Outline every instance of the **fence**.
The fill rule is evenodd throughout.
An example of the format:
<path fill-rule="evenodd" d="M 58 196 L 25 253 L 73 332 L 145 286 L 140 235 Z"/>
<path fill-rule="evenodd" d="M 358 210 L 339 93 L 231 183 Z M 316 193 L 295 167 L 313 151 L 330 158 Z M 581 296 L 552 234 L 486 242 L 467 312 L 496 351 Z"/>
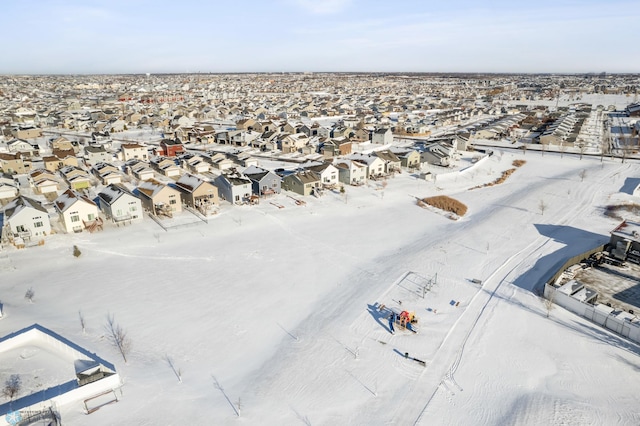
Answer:
<path fill-rule="evenodd" d="M 560 276 L 567 268 L 571 266 L 579 263 L 583 260 L 598 252 L 604 251 L 604 244 L 578 255 L 574 256 L 566 261 L 555 273 L 547 282 L 548 284 L 553 285 Z"/>

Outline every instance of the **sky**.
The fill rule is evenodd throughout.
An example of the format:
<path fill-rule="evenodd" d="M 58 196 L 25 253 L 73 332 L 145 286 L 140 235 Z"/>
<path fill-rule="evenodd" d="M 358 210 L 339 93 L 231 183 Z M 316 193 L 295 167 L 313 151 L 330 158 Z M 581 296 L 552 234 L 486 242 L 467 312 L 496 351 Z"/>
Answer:
<path fill-rule="evenodd" d="M 48 74 L 226 72 L 361 72 L 568 72 L 640 72 L 640 57 L 637 53 L 637 24 L 640 20 L 640 12 L 635 1 L 613 0 L 543 0 L 534 2 L 449 0 L 436 2 L 429 0 L 246 0 L 201 2 L 193 0 L 170 1 L 162 0 L 22 0 L 18 2 L 3 2 L 2 11 L 0 74 Z"/>

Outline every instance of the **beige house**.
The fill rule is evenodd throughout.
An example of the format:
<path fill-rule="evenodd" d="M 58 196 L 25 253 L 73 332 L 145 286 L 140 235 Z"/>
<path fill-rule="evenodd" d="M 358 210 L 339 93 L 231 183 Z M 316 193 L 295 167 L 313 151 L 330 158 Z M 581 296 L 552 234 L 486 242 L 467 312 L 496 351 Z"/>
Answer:
<path fill-rule="evenodd" d="M 79 145 L 76 143 L 75 145 L 70 141 L 64 137 L 61 136 L 51 141 L 51 148 L 54 150 L 61 150 L 65 151 L 72 150 L 77 154 L 79 151 Z"/>
<path fill-rule="evenodd" d="M 167 158 L 159 157 L 155 157 L 151 162 L 151 166 L 157 171 L 165 176 L 170 177 L 177 177 L 181 175 L 181 169 L 176 164 L 173 160 Z"/>
<path fill-rule="evenodd" d="M 137 189 L 143 208 L 154 215 L 162 215 L 171 217 L 174 212 L 177 213 L 182 211 L 181 197 L 179 191 L 155 180 L 152 179 L 147 181 L 141 181 Z"/>
<path fill-rule="evenodd" d="M 24 162 L 20 151 L 13 154 L 9 153 L 0 153 L 0 168 L 4 173 L 11 174 L 21 174 L 28 173 L 30 168 L 31 162 Z"/>
<path fill-rule="evenodd" d="M 292 153 L 297 152 L 307 145 L 309 141 L 309 139 L 307 135 L 303 133 L 295 133 L 297 134 L 288 135 L 282 139 L 281 146 L 281 151 L 284 153 Z"/>
<path fill-rule="evenodd" d="M 128 173 L 138 179 L 143 181 L 153 179 L 155 175 L 155 173 L 148 163 L 142 161 L 136 160 L 129 161 L 126 166 L 126 169 Z"/>
<path fill-rule="evenodd" d="M 92 173 L 97 177 L 98 177 L 103 185 L 109 185 L 114 184 L 121 183 L 123 176 L 119 169 L 113 165 L 108 163 L 98 163 L 92 167 Z"/>
<path fill-rule="evenodd" d="M 195 176 L 189 174 L 185 174 L 177 181 L 175 185 L 181 195 L 182 202 L 187 206 L 198 209 L 202 213 L 206 215 L 213 207 L 219 205 L 218 188 L 209 182 Z"/>
<path fill-rule="evenodd" d="M 149 160 L 147 146 L 142 145 L 134 143 L 132 144 L 122 144 L 121 147 L 122 161 L 126 162 L 134 159 L 138 160 L 147 161 Z"/>
<path fill-rule="evenodd" d="M 54 174 L 47 170 L 43 169 L 34 170 L 30 173 L 29 180 L 32 188 L 36 194 L 44 194 L 57 192 L 59 188 L 59 184 Z"/>
<path fill-rule="evenodd" d="M 12 136 L 16 138 L 23 139 L 33 139 L 38 138 L 42 136 L 42 130 L 38 128 L 32 127 L 26 128 L 17 128 L 12 131 Z"/>
<path fill-rule="evenodd" d="M 412 148 L 392 147 L 391 150 L 400 160 L 401 166 L 410 169 L 419 168 L 421 163 L 420 159 L 420 155 L 418 151 Z"/>
<path fill-rule="evenodd" d="M 60 169 L 60 173 L 71 189 L 77 190 L 82 189 L 89 188 L 91 185 L 91 179 L 89 175 L 85 170 L 78 167 L 72 166 L 67 166 Z"/>
<path fill-rule="evenodd" d="M 54 172 L 61 169 L 66 166 L 71 166 L 78 167 L 79 165 L 77 157 L 75 156 L 75 152 L 72 148 L 71 150 L 54 150 L 52 156 L 43 157 L 43 160 L 45 169 Z"/>

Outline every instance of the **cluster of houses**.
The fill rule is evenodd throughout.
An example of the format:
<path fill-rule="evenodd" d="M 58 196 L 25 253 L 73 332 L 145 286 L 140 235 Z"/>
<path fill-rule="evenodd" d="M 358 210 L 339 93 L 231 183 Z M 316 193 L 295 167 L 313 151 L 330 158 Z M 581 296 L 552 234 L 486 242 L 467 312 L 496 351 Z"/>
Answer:
<path fill-rule="evenodd" d="M 223 141 L 206 146 L 184 144 L 178 139 L 164 138 L 153 144 L 129 142 L 119 143 L 94 135 L 88 144 L 74 142 L 62 136 L 49 138 L 45 146 L 23 140 L 0 143 L 12 158 L 11 162 L 0 163 L 3 174 L 0 183 L 2 241 L 19 247 L 39 243 L 53 232 L 77 233 L 86 231 L 94 232 L 102 229 L 106 221 L 119 226 L 142 221 L 147 213 L 157 218 L 169 218 L 185 210 L 205 216 L 215 214 L 222 201 L 230 205 L 258 203 L 260 199 L 278 194 L 284 190 L 303 196 L 321 196 L 324 191 L 346 185 L 358 186 L 407 170 L 419 168 L 425 162 L 446 166 L 456 156 L 455 141 L 446 140 L 417 144 L 394 145 L 389 129 L 376 132 L 380 143 L 366 145 L 375 149 L 352 151 L 353 142 L 347 139 L 332 139 L 334 151 L 296 158 L 287 168 L 268 169 L 258 166 L 264 151 L 243 146 L 230 147 Z M 267 159 L 279 158 L 287 160 L 285 152 L 269 152 Z M 297 133 L 291 135 L 291 140 L 302 139 Z M 302 154 L 298 147 L 295 154 Z"/>
<path fill-rule="evenodd" d="M 76 232 L 101 230 L 105 220 L 122 225 L 144 219 L 145 213 L 168 218 L 184 209 L 205 215 L 213 214 L 221 203 L 253 203 L 284 190 L 305 196 L 320 196 L 326 189 L 347 185 L 358 185 L 406 170 L 420 170 L 423 166 L 450 167 L 475 139 L 529 138 L 532 143 L 571 144 L 584 122 L 588 107 L 577 102 L 567 109 L 517 104 L 518 100 L 549 99 L 559 96 L 558 86 L 576 99 L 599 88 L 634 87 L 627 77 L 593 76 L 581 80 L 570 76 L 457 76 L 443 80 L 441 76 L 360 75 L 308 74 L 275 75 L 259 74 L 236 76 L 229 75 L 175 76 L 13 76 L 0 80 L 0 194 L 2 240 L 24 243 L 54 232 Z M 282 169 L 259 166 L 270 162 L 286 164 Z M 638 113 L 637 103 L 626 108 L 630 117 Z M 49 217 L 57 218 L 58 225 L 48 223 Z M 332 86 L 338 94 L 325 91 Z"/>

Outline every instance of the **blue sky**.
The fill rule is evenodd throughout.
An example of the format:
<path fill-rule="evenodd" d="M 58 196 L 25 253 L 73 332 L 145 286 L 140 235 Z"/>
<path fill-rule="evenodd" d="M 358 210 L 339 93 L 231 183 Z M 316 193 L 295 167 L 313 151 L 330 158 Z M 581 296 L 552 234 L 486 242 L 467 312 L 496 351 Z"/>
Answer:
<path fill-rule="evenodd" d="M 640 12 L 636 1 L 542 0 L 527 2 L 514 1 L 420 0 L 231 0 L 227 1 L 161 0 L 22 0 L 2 2 L 0 74 L 81 73 L 245 72 L 314 71 L 498 72 L 640 72 L 640 49 L 638 43 Z"/>

